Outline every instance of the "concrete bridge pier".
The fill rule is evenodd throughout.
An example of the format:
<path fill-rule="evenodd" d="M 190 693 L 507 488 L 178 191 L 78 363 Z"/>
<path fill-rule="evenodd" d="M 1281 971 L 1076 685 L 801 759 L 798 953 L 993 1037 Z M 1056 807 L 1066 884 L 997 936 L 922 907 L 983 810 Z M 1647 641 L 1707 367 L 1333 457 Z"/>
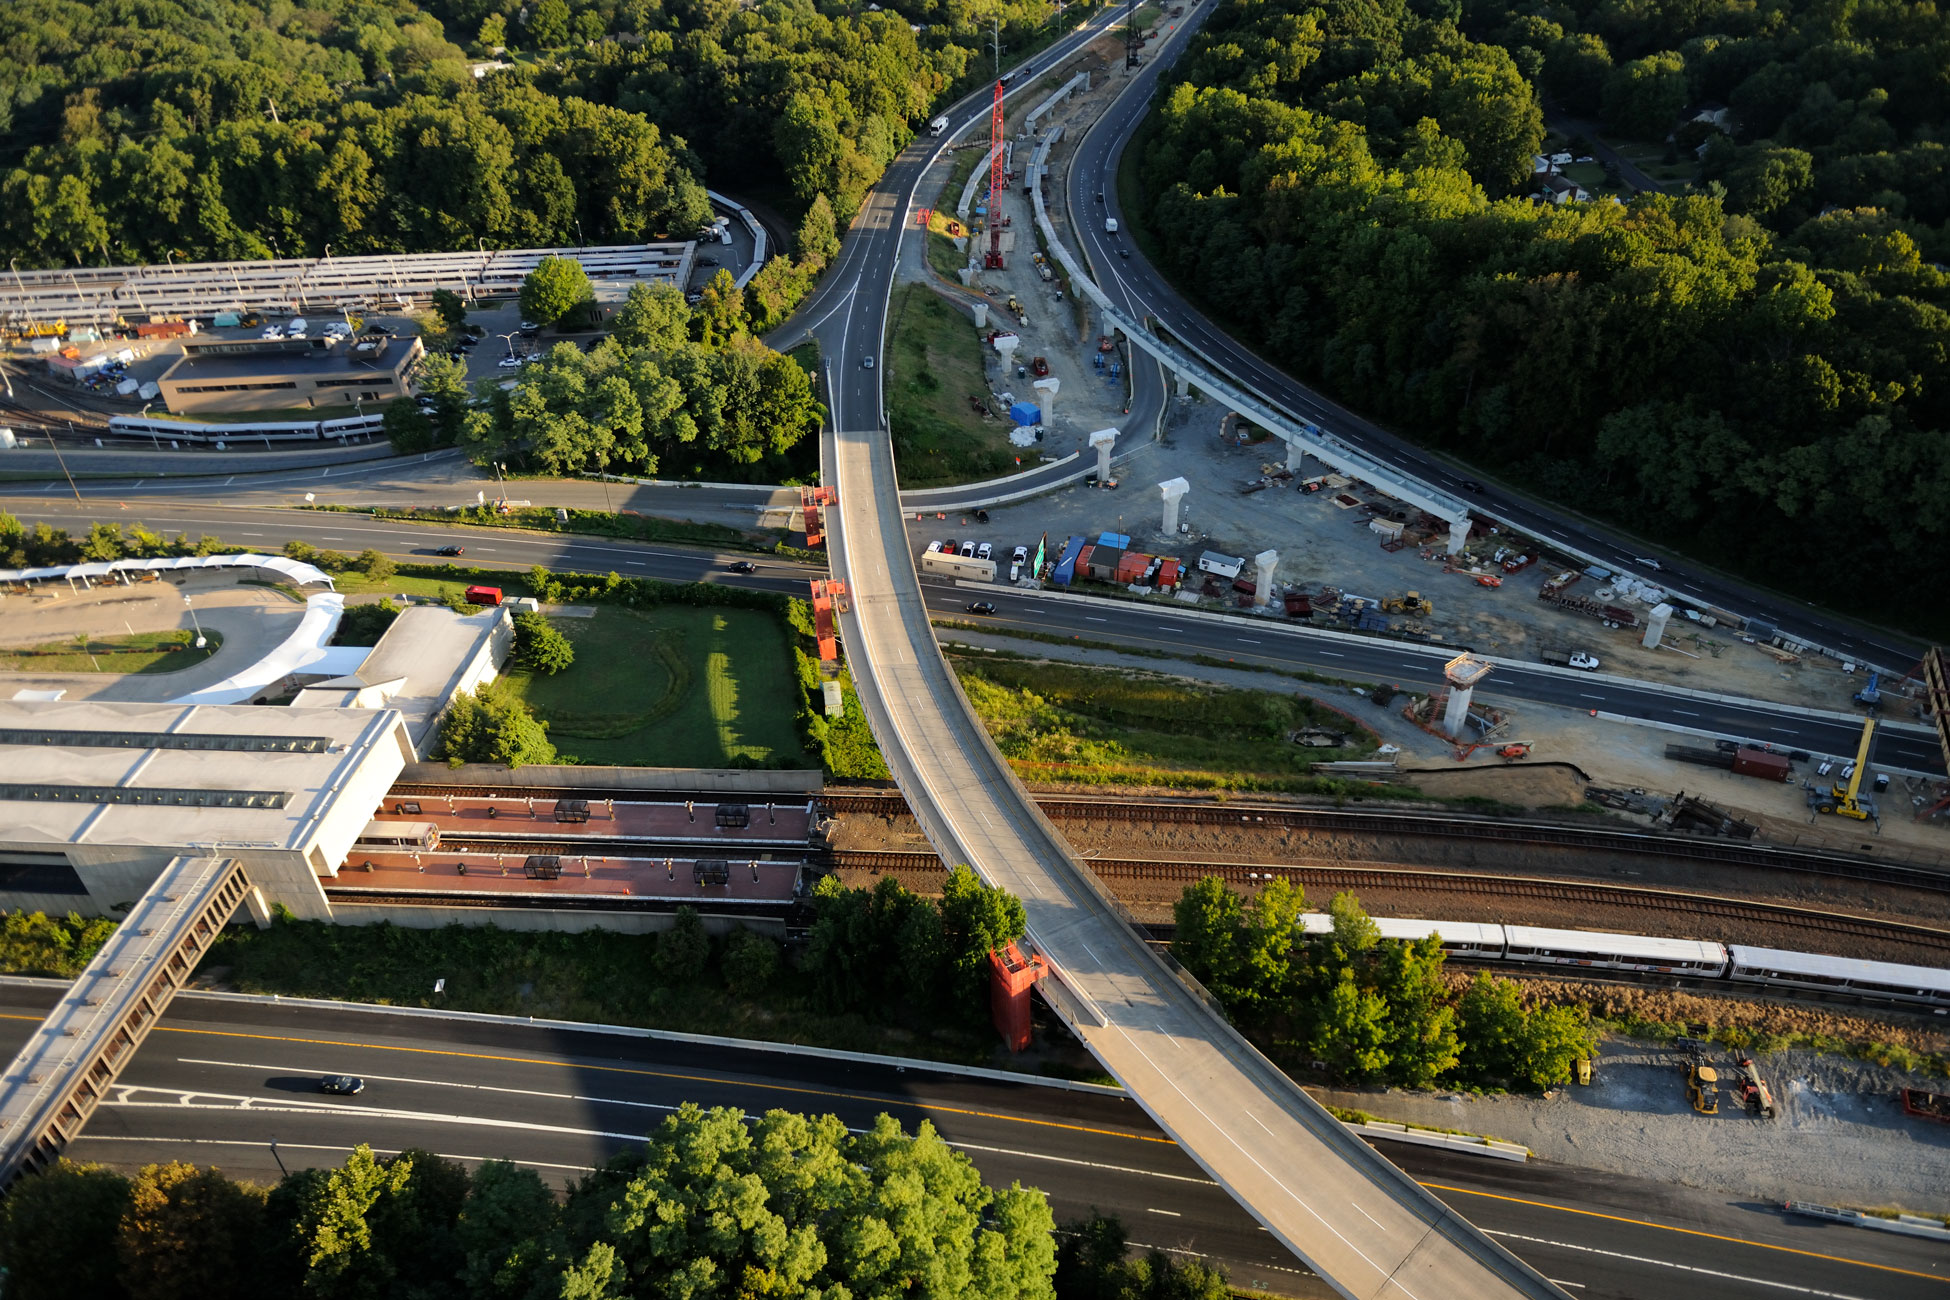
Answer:
<path fill-rule="evenodd" d="M 1189 481 L 1180 477 L 1162 482 L 1158 485 L 1163 497 L 1162 529 L 1168 537 L 1177 533 L 1180 503 L 1189 490 Z"/>
<path fill-rule="evenodd" d="M 1092 432 L 1088 438 L 1088 445 L 1095 451 L 1097 459 L 1097 476 L 1100 484 L 1108 480 L 1110 473 L 1112 448 L 1116 440 L 1120 435 L 1120 430 L 1113 427 Z"/>

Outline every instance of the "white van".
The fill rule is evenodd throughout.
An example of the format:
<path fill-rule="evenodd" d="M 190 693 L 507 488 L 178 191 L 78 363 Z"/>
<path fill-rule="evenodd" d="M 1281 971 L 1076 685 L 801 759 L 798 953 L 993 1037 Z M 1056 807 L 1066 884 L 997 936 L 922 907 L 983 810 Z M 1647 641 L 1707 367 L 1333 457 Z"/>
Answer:
<path fill-rule="evenodd" d="M 296 317 L 288 321 L 285 327 L 285 337 L 294 339 L 305 337 L 308 330 L 308 324 L 304 318 Z"/>

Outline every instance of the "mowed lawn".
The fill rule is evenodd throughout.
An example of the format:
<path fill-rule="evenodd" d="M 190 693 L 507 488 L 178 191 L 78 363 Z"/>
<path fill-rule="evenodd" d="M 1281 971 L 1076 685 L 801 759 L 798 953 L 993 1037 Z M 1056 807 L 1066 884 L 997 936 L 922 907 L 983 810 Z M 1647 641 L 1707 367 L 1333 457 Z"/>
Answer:
<path fill-rule="evenodd" d="M 980 338 L 970 321 L 921 284 L 902 287 L 894 296 L 894 318 L 884 365 L 889 421 L 901 484 L 906 488 L 964 482 L 1014 472 L 1019 452 L 1008 443 L 1009 422 L 982 416 L 969 400 L 985 401 L 989 390 Z M 845 358 L 846 363 L 859 366 L 859 358 Z"/>
<path fill-rule="evenodd" d="M 637 611 L 598 606 L 591 618 L 559 617 L 550 620 L 575 646 L 574 666 L 550 678 L 512 669 L 508 682 L 550 725 L 550 737 L 559 750 L 592 765 L 719 768 L 740 763 L 813 767 L 795 724 L 798 701 L 786 633 L 777 617 L 760 611 L 669 606 Z"/>

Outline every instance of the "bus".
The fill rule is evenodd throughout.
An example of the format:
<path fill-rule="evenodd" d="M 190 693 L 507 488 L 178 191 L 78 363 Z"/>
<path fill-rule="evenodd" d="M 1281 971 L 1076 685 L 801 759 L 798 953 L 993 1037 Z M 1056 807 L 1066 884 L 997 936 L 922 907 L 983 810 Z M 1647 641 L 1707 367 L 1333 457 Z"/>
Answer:
<path fill-rule="evenodd" d="M 430 822 L 391 820 L 374 820 L 369 823 L 356 842 L 355 848 L 392 852 L 435 849 L 439 846 L 440 836 L 438 825 Z"/>

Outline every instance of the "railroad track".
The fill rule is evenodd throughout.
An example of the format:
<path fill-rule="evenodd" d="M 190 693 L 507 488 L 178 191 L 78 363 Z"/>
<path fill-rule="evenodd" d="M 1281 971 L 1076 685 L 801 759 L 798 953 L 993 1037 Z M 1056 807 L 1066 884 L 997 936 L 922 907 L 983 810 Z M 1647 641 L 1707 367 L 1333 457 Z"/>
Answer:
<path fill-rule="evenodd" d="M 1906 942 L 1950 955 L 1950 930 L 1787 905 L 1731 899 L 1712 895 L 1622 885 L 1430 869 L 1322 866 L 1285 866 L 1249 863 L 1087 858 L 1082 862 L 1114 889 L 1119 881 L 1158 881 L 1189 884 L 1213 875 L 1233 884 L 1251 885 L 1277 877 L 1318 893 L 1398 889 L 1461 896 L 1539 900 L 1713 917 L 1748 924 L 1763 922 L 1830 936 Z M 835 851 L 831 857 L 838 867 L 920 875 L 945 872 L 939 857 L 929 851 Z"/>
<path fill-rule="evenodd" d="M 1402 811 L 1040 795 L 1037 806 L 1054 821 L 1144 822 L 1218 827 L 1296 830 L 1314 833 L 1385 835 L 1612 853 L 1787 871 L 1950 894 L 1950 870 L 1836 852 L 1708 839 L 1606 826 L 1575 826 L 1552 822 Z M 511 797 L 612 797 L 622 792 L 560 787 L 481 787 L 402 782 L 391 793 L 402 796 Z M 905 815 L 909 808 L 896 791 L 827 790 L 816 797 L 821 806 L 833 812 L 886 817 Z M 683 791 L 628 792 L 635 797 L 663 801 L 691 797 Z M 715 802 L 727 799 L 722 792 L 697 796 Z"/>

